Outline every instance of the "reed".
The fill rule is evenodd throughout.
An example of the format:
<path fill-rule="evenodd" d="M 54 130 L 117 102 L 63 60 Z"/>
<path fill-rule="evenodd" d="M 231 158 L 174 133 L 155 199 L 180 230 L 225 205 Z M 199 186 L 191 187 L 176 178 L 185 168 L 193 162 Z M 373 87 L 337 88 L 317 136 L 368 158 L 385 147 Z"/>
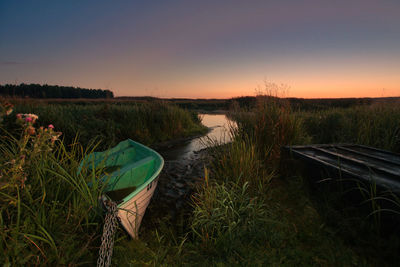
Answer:
<path fill-rule="evenodd" d="M 357 106 L 349 108 L 337 108 L 320 111 L 298 112 L 298 115 L 303 118 L 305 131 L 311 136 L 313 143 L 356 143 L 371 146 L 396 152 L 400 152 L 400 106 L 397 104 L 375 104 L 370 106 Z"/>
<path fill-rule="evenodd" d="M 122 104 L 120 103 L 106 103 L 100 104 L 94 103 L 85 105 L 69 103 L 65 104 L 45 104 L 33 100 L 17 102 L 15 106 L 16 113 L 34 113 L 39 115 L 39 123 L 44 125 L 53 124 L 64 133 L 65 144 L 71 144 L 74 140 L 75 136 L 79 135 L 79 142 L 85 147 L 95 138 L 102 141 L 99 145 L 98 149 L 105 149 L 118 143 L 123 140 L 130 138 L 147 145 L 150 145 L 169 140 L 206 132 L 206 128 L 202 124 L 196 113 L 184 110 L 174 105 L 160 101 L 152 102 Z"/>
<path fill-rule="evenodd" d="M 0 218 L 1 239 L 0 244 L 2 253 L 0 257 L 4 263 L 14 265 L 70 264 L 80 264 L 92 261 L 97 252 L 96 246 L 101 228 L 101 212 L 98 208 L 98 197 L 102 190 L 102 185 L 95 183 L 90 187 L 86 184 L 90 181 L 95 181 L 95 173 L 76 174 L 77 166 L 80 160 L 74 153 L 68 152 L 61 142 L 54 145 L 51 151 L 38 153 L 32 153 L 34 148 L 26 146 L 21 150 L 21 144 L 1 144 L 2 162 L 2 179 L 5 183 L 1 185 L 0 192 L 1 211 Z M 17 161 L 25 156 L 23 163 Z"/>
<path fill-rule="evenodd" d="M 238 134 L 243 137 L 247 136 L 254 141 L 257 148 L 263 159 L 269 161 L 275 166 L 280 158 L 281 146 L 308 142 L 309 138 L 304 132 L 301 118 L 292 112 L 288 101 L 271 95 L 260 95 L 256 97 L 256 105 L 249 110 L 238 109 L 234 109 L 230 112 L 230 116 L 238 123 Z"/>
<path fill-rule="evenodd" d="M 249 184 L 246 182 L 241 186 L 234 183 L 214 183 L 210 181 L 206 172 L 204 188 L 194 197 L 194 206 L 193 217 L 191 225 L 191 230 L 194 236 L 206 254 L 216 255 L 220 257 L 231 254 L 234 250 L 239 250 L 243 240 L 251 243 L 263 237 L 265 232 L 261 230 L 263 223 L 267 216 L 262 199 L 252 196 L 248 191 Z"/>

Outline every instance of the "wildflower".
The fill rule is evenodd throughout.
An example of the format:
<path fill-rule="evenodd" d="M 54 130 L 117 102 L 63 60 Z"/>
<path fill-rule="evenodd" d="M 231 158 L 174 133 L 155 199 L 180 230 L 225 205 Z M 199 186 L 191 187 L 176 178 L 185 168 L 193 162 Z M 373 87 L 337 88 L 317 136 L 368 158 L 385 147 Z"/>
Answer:
<path fill-rule="evenodd" d="M 19 112 L 16 116 L 17 119 L 22 120 L 22 114 L 20 113 Z"/>
<path fill-rule="evenodd" d="M 38 119 L 39 117 L 35 114 L 28 114 L 33 120 L 34 121 Z"/>
<path fill-rule="evenodd" d="M 30 125 L 27 129 L 27 133 L 30 135 L 36 134 L 35 133 L 35 128 L 31 126 Z"/>
<path fill-rule="evenodd" d="M 25 115 L 26 117 L 30 117 L 34 120 L 37 120 L 39 117 L 35 114 L 29 113 L 27 114 L 22 114 Z"/>
<path fill-rule="evenodd" d="M 49 126 L 48 124 L 48 128 L 53 129 L 54 129 L 54 127 L 51 123 Z"/>
<path fill-rule="evenodd" d="M 35 114 L 28 114 L 28 116 L 30 116 L 33 120 L 34 121 L 38 119 L 39 117 Z"/>
<path fill-rule="evenodd" d="M 31 113 L 27 114 L 19 114 L 18 113 L 17 117 L 18 118 L 20 119 L 21 117 L 21 119 L 24 118 L 25 122 L 30 122 L 35 123 L 35 121 L 39 118 L 36 114 L 32 114 Z M 20 115 L 22 116 L 18 116 L 18 115 Z"/>

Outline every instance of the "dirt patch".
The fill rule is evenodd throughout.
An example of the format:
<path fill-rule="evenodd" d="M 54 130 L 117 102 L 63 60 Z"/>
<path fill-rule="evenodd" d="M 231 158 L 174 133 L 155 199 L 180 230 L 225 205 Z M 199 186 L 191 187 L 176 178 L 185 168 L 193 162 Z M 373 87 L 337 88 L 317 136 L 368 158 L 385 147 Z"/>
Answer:
<path fill-rule="evenodd" d="M 209 161 L 209 157 L 207 149 L 204 149 L 193 153 L 194 154 L 187 158 L 178 160 L 167 160 L 159 177 L 157 188 L 146 212 L 142 226 L 145 228 L 153 228 L 156 223 L 161 219 L 167 219 L 173 222 L 177 219 L 177 217 L 190 210 L 191 206 L 190 207 L 191 196 L 195 191 L 196 186 L 204 180 L 204 167 Z"/>

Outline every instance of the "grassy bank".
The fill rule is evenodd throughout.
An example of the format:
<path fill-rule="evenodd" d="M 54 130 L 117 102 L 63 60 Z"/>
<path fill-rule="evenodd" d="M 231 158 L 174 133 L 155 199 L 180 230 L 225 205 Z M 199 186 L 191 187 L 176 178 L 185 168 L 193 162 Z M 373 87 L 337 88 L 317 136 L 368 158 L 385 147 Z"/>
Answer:
<path fill-rule="evenodd" d="M 119 142 L 128 138 L 136 140 L 146 145 L 150 145 L 169 140 L 186 137 L 198 134 L 204 133 L 208 130 L 202 125 L 196 113 L 184 110 L 176 106 L 159 101 L 151 102 L 122 104 L 118 103 L 106 103 L 100 104 L 92 103 L 83 105 L 71 103 L 56 104 L 44 103 L 40 101 L 28 100 L 30 101 L 19 101 L 15 103 L 15 110 L 14 114 L 21 113 L 33 113 L 39 116 L 38 123 L 42 125 L 53 124 L 59 131 L 63 132 L 63 137 L 66 144 L 72 144 L 77 135 L 79 141 L 83 146 L 87 146 L 95 138 L 101 142 L 99 149 L 103 149 L 115 145 Z M 13 116 L 9 120 L 14 121 Z"/>

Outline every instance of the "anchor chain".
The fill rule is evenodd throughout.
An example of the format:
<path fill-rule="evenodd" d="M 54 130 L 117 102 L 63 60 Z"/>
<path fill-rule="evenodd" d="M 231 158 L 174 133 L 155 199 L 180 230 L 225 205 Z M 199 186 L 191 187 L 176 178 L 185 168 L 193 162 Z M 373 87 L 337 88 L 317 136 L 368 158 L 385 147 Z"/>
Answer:
<path fill-rule="evenodd" d="M 106 213 L 103 229 L 103 234 L 101 240 L 101 244 L 99 252 L 99 257 L 97 261 L 97 267 L 106 267 L 110 266 L 113 251 L 115 230 L 116 230 L 118 222 L 118 215 L 117 217 L 118 212 L 117 205 L 115 202 L 108 200 L 102 200 L 107 210 L 107 215 Z"/>

